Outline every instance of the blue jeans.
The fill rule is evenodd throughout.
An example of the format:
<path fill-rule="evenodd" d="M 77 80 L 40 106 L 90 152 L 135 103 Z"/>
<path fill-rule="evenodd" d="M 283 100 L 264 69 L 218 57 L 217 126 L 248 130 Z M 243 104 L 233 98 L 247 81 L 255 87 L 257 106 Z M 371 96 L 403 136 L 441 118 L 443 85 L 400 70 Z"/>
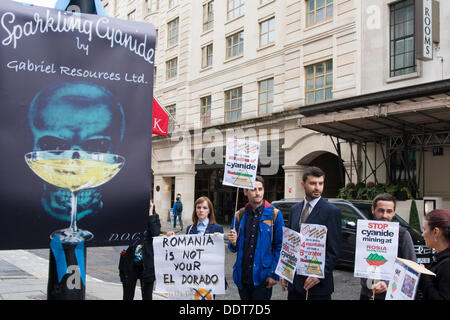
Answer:
<path fill-rule="evenodd" d="M 179 222 L 180 227 L 183 227 L 182 218 L 182 214 L 180 213 L 176 213 L 174 214 L 173 223 L 173 227 L 176 228 L 176 223 L 177 217 Z"/>

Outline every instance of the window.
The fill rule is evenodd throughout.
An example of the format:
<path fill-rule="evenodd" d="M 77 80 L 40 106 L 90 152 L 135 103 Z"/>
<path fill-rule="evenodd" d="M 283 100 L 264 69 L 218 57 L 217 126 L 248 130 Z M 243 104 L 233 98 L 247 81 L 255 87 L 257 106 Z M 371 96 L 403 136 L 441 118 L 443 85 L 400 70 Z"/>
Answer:
<path fill-rule="evenodd" d="M 236 120 L 241 119 L 242 101 L 242 87 L 238 87 L 240 88 L 237 88 L 225 91 L 225 109 L 224 107 L 225 115 L 225 121 L 232 121 Z"/>
<path fill-rule="evenodd" d="M 166 79 L 168 80 L 176 77 L 177 75 L 177 57 L 166 62 Z"/>
<path fill-rule="evenodd" d="M 231 20 L 232 19 L 240 16 L 244 14 L 245 10 L 245 6 L 244 5 L 245 1 L 243 0 L 227 0 L 227 20 Z"/>
<path fill-rule="evenodd" d="M 264 21 L 260 23 L 260 37 L 259 41 L 260 43 L 260 47 L 263 47 L 269 44 L 274 42 L 275 24 L 275 18 L 271 18 L 269 19 Z"/>
<path fill-rule="evenodd" d="M 211 122 L 211 96 L 207 96 L 200 99 L 200 119 L 203 126 L 206 126 L 210 124 Z"/>
<path fill-rule="evenodd" d="M 179 4 L 179 0 L 169 0 L 169 9 L 170 9 L 174 7 Z"/>
<path fill-rule="evenodd" d="M 167 23 L 167 46 L 169 47 L 173 45 L 177 44 L 178 40 L 178 26 L 179 18 L 177 18 Z"/>
<path fill-rule="evenodd" d="M 416 71 L 416 63 L 414 50 L 415 46 L 414 39 L 414 0 L 408 0 L 395 3 L 390 6 L 390 77 L 411 73 Z"/>
<path fill-rule="evenodd" d="M 260 5 L 266 4 L 267 3 L 273 0 L 260 0 Z"/>
<path fill-rule="evenodd" d="M 334 204 L 340 209 L 341 213 L 341 226 L 344 228 L 348 228 L 348 227 L 353 224 L 348 224 L 350 221 L 350 223 L 354 223 L 355 228 L 356 226 L 357 220 L 362 218 L 352 209 L 352 208 L 347 205 L 339 204 Z"/>
<path fill-rule="evenodd" d="M 213 5 L 214 1 L 211 1 L 203 5 L 203 32 L 204 32 L 213 28 L 214 18 Z"/>
<path fill-rule="evenodd" d="M 131 11 L 133 12 L 128 13 L 128 20 L 136 20 L 135 14 L 136 16 L 136 10 Z"/>
<path fill-rule="evenodd" d="M 243 54 L 243 40 L 244 42 L 243 35 L 243 31 L 241 31 L 226 38 L 226 59 L 227 59 L 238 56 Z"/>
<path fill-rule="evenodd" d="M 202 63 L 201 67 L 204 68 L 205 68 L 212 65 L 213 59 L 213 44 L 210 44 L 203 47 L 202 48 Z"/>
<path fill-rule="evenodd" d="M 170 133 L 174 131 L 175 127 L 176 111 L 176 105 L 174 104 L 166 107 L 167 112 L 169 112 L 169 113 L 168 132 Z"/>
<path fill-rule="evenodd" d="M 306 67 L 306 103 L 309 104 L 332 99 L 333 77 L 333 65 L 332 60 L 328 60 L 328 61 L 316 64 Z"/>
<path fill-rule="evenodd" d="M 307 5 L 307 25 L 312 25 L 333 17 L 333 0 L 308 0 Z"/>
<path fill-rule="evenodd" d="M 258 83 L 258 90 L 259 94 L 258 103 L 258 114 L 262 114 L 271 113 L 273 110 L 273 92 L 274 80 L 275 79 L 271 78 L 266 80 L 260 81 Z"/>
<path fill-rule="evenodd" d="M 152 12 L 154 12 L 158 11 L 159 7 L 159 0 L 147 0 L 147 9 Z"/>

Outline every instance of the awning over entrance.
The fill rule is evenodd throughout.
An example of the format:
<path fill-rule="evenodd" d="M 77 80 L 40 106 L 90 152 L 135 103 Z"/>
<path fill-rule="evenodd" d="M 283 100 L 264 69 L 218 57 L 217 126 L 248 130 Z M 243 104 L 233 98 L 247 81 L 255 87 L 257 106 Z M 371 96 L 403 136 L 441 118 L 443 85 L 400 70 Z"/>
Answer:
<path fill-rule="evenodd" d="M 430 146 L 435 145 L 450 146 L 450 79 L 373 93 L 308 106 L 300 107 L 299 111 L 304 117 L 299 120 L 299 126 L 348 141 L 359 143 L 383 141 L 397 137 L 407 138 L 409 146 Z"/>

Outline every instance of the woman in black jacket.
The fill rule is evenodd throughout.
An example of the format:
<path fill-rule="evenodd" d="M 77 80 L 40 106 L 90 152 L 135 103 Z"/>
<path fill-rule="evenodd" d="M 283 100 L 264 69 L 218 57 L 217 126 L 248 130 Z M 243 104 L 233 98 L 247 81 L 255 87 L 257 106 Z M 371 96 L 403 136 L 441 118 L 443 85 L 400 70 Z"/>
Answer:
<path fill-rule="evenodd" d="M 429 269 L 437 275 L 435 276 L 426 275 L 422 274 L 419 283 L 419 290 L 421 298 L 425 300 L 450 300 L 450 211 L 438 209 L 432 211 L 426 215 L 424 223 L 424 231 L 422 235 L 424 237 L 427 247 L 436 249 L 436 253 L 433 257 L 433 261 L 430 266 Z"/>
<path fill-rule="evenodd" d="M 122 251 L 119 264 L 120 278 L 123 285 L 123 300 L 133 300 L 134 296 L 137 279 L 140 279 L 142 296 L 143 300 L 152 300 L 153 285 L 155 280 L 154 264 L 153 241 L 153 237 L 160 235 L 161 224 L 160 223 L 159 216 L 156 212 L 152 201 L 150 201 L 150 206 L 147 224 L 147 228 L 144 234 L 144 238 L 136 241 L 128 247 L 126 251 Z"/>

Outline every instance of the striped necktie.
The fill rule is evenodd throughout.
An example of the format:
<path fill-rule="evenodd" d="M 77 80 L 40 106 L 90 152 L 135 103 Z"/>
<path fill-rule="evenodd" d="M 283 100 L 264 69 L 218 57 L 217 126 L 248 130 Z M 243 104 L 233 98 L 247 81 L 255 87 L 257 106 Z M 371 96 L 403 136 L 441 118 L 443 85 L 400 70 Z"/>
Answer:
<path fill-rule="evenodd" d="M 309 215 L 309 210 L 310 204 L 311 203 L 307 202 L 302 212 L 301 219 L 301 223 L 305 223 L 306 220 Z"/>

